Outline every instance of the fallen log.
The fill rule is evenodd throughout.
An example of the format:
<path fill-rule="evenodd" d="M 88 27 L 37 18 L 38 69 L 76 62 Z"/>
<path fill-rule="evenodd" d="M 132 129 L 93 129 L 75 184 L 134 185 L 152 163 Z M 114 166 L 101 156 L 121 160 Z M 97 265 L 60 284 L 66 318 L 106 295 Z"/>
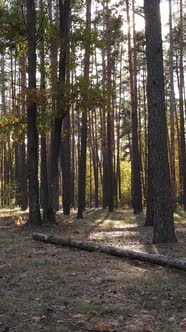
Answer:
<path fill-rule="evenodd" d="M 97 244 L 90 242 L 85 242 L 73 239 L 63 238 L 56 236 L 47 235 L 39 233 L 33 233 L 32 236 L 33 239 L 39 241 L 52 244 L 65 246 L 87 251 L 92 252 L 100 252 L 119 257 L 124 257 L 129 259 L 138 260 L 159 265 L 174 268 L 181 270 L 186 271 L 186 259 L 177 259 L 158 254 L 152 254 L 130 250 L 127 250 L 122 248 L 105 245 Z"/>

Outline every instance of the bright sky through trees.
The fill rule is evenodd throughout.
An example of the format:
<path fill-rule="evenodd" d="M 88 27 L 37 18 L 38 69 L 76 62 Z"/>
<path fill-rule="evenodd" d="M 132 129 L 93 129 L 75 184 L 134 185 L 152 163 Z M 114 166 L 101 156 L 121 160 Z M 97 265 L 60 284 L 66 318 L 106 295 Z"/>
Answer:
<path fill-rule="evenodd" d="M 169 16 L 168 1 L 161 1 L 160 8 L 161 8 L 161 12 L 162 30 L 163 34 L 166 34 L 168 31 L 168 20 Z M 139 30 L 143 29 L 144 25 L 144 18 L 138 15 L 136 15 L 136 29 Z M 136 2 L 136 6 L 143 6 L 143 0 L 137 0 Z"/>

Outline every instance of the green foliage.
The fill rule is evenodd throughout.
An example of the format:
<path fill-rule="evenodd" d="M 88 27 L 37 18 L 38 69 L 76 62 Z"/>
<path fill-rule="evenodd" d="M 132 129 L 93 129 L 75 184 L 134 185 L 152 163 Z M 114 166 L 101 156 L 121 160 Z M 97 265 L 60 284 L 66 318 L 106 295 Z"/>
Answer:
<path fill-rule="evenodd" d="M 56 47 L 56 48 L 59 47 L 59 30 L 56 24 L 52 24 L 48 21 L 46 25 L 45 38 L 46 42 L 48 45 L 52 45 Z"/>
<path fill-rule="evenodd" d="M 73 11 L 81 11 L 84 7 L 85 9 L 85 4 L 86 4 L 85 0 L 72 0 L 71 3 L 71 4 Z"/>
<path fill-rule="evenodd" d="M 75 30 L 75 31 L 70 34 L 70 41 L 73 45 L 74 46 L 78 46 L 82 48 L 83 49 L 87 49 L 85 48 L 90 47 L 90 53 L 93 53 L 95 44 L 98 48 L 101 44 L 101 41 L 99 36 L 97 32 L 95 30 L 87 31 L 85 27 L 82 25 Z"/>
<path fill-rule="evenodd" d="M 51 118 L 52 120 L 51 114 L 50 114 L 44 110 L 43 110 L 41 106 L 38 110 L 37 119 L 37 124 L 38 130 L 41 135 L 45 135 L 48 131 L 49 132 L 51 125 Z"/>
<path fill-rule="evenodd" d="M 5 202 L 7 202 L 9 208 L 11 209 L 15 207 L 15 199 L 17 188 L 17 186 L 15 182 L 11 183 L 6 184 L 6 187 L 5 187 L 3 195 Z"/>
<path fill-rule="evenodd" d="M 7 135 L 10 134 L 11 134 L 11 136 L 12 140 L 20 143 L 22 142 L 25 136 L 26 132 L 26 115 L 24 114 L 20 115 L 19 117 L 14 115 L 15 114 L 8 114 L 10 115 L 5 115 L 0 117 L 0 137 L 1 141 L 6 141 L 7 139 Z"/>
<path fill-rule="evenodd" d="M 120 202 L 121 206 L 128 205 L 130 205 L 131 199 L 131 165 L 129 161 L 121 161 L 120 165 L 121 171 L 121 177 L 123 181 L 122 182 L 121 187 L 122 197 L 122 201 Z"/>
<path fill-rule="evenodd" d="M 1 23 L 0 36 L 0 52 L 3 53 L 7 47 L 11 49 L 15 49 L 25 43 L 26 35 L 26 26 L 25 26 L 23 17 L 20 12 L 20 7 L 18 1 L 15 1 L 13 5 L 8 7 L 8 3 L 5 1 L 1 1 L 0 4 L 0 19 Z"/>
<path fill-rule="evenodd" d="M 77 104 L 79 108 L 84 107 L 88 107 L 89 109 L 93 109 L 97 107 L 105 105 L 107 100 L 107 95 L 106 90 L 102 88 L 100 84 L 95 84 L 91 81 L 90 80 L 86 80 L 83 76 L 79 76 L 78 78 L 77 76 L 76 82 L 73 87 L 74 97 L 76 100 Z"/>

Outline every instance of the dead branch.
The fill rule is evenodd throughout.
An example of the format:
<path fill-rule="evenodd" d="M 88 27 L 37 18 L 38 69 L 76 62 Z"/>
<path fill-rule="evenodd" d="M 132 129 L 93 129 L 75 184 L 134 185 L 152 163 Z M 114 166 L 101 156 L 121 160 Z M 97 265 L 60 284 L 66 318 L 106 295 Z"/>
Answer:
<path fill-rule="evenodd" d="M 53 244 L 76 248 L 81 250 L 85 250 L 91 252 L 100 252 L 119 257 L 124 257 L 129 259 L 138 260 L 150 263 L 177 269 L 181 270 L 186 271 L 186 260 L 182 259 L 177 259 L 157 254 L 152 254 L 123 249 L 123 248 L 109 246 L 107 245 L 93 244 L 95 243 L 79 241 L 71 239 L 67 239 L 56 236 L 51 236 L 43 234 L 37 233 L 33 233 L 32 238 L 35 240 Z"/>

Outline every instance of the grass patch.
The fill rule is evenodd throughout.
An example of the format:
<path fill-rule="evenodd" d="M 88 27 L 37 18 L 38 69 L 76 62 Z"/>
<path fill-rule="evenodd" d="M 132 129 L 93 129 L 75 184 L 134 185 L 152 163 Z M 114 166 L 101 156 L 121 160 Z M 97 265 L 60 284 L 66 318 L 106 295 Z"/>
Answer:
<path fill-rule="evenodd" d="M 163 322 L 163 323 L 159 325 L 160 330 L 163 332 L 181 332 L 180 328 L 179 327 L 179 323 L 176 321 L 172 322 L 168 321 L 167 321 Z"/>
<path fill-rule="evenodd" d="M 34 258 L 36 259 L 32 259 L 31 263 L 33 268 L 43 268 L 43 267 L 45 268 L 51 266 L 51 262 L 50 262 L 46 259 L 42 258 L 38 259 L 40 258 Z"/>
<path fill-rule="evenodd" d="M 76 304 L 75 309 L 76 309 L 78 313 L 85 314 L 93 314 L 100 317 L 107 316 L 116 316 L 121 315 L 125 317 L 126 317 L 130 314 L 136 310 L 136 305 L 133 304 L 129 305 L 121 306 L 123 305 L 111 305 L 99 304 L 101 305 L 90 303 L 84 303 L 80 302 Z"/>

